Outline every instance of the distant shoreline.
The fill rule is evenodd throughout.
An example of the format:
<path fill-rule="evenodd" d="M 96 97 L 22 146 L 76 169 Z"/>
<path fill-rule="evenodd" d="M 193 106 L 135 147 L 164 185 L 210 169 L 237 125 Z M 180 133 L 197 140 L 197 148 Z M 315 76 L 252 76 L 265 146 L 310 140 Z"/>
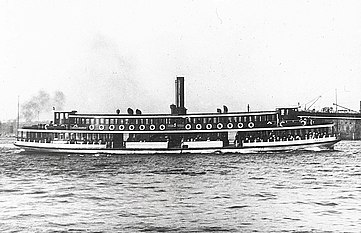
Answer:
<path fill-rule="evenodd" d="M 16 141 L 16 137 L 14 136 L 0 136 L 0 144 L 5 144 L 12 143 Z"/>

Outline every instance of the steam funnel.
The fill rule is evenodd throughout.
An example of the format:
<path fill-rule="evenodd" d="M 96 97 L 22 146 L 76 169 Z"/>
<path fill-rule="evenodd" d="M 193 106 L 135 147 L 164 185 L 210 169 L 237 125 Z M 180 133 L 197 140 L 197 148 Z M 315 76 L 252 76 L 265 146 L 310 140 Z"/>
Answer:
<path fill-rule="evenodd" d="M 184 77 L 177 77 L 176 81 L 175 82 L 175 105 L 171 105 L 171 114 L 177 114 L 182 115 L 186 114 L 185 102 L 184 93 Z"/>

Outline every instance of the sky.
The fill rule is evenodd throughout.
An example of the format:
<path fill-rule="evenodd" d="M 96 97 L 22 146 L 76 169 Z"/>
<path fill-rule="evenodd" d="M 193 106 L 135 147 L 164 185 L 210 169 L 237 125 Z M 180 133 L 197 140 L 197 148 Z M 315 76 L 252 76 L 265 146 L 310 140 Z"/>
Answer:
<path fill-rule="evenodd" d="M 41 91 L 52 94 L 59 91 L 65 95 L 63 110 L 76 110 L 83 113 L 114 113 L 117 108 L 125 113 L 128 107 L 139 109 L 144 113 L 170 113 L 169 105 L 174 103 L 174 82 L 177 76 L 185 76 L 186 106 L 189 113 L 204 112 L 214 112 L 225 104 L 230 111 L 246 111 L 249 103 L 251 111 L 272 110 L 278 107 L 302 106 L 308 108 L 314 100 L 321 96 L 311 108 L 331 107 L 336 100 L 339 105 L 359 111 L 361 98 L 361 38 L 360 1 L 344 1 L 260 0 L 256 1 L 164 0 L 98 0 L 68 0 L 56 1 L 0 0 L 0 120 L 16 119 L 18 98 L 21 106 Z M 43 109 L 39 118 L 48 118 L 52 109 Z"/>

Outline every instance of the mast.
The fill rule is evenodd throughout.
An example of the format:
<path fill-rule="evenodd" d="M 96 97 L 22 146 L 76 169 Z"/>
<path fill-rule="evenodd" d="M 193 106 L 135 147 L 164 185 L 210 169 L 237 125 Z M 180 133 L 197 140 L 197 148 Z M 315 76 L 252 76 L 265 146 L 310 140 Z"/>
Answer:
<path fill-rule="evenodd" d="M 336 110 L 335 108 L 336 114 L 338 110 L 337 106 L 338 108 L 337 97 L 337 87 L 335 90 L 335 102 Z"/>
<path fill-rule="evenodd" d="M 336 133 L 339 134 L 339 120 L 337 118 L 338 109 L 337 94 L 337 87 L 335 90 L 335 101 L 336 103 L 335 108 L 336 106 L 335 110 L 336 122 Z"/>
<path fill-rule="evenodd" d="M 20 113 L 20 109 L 19 98 L 19 94 L 18 96 L 17 111 L 17 123 L 16 134 L 16 138 L 18 138 L 18 131 L 19 127 Z"/>

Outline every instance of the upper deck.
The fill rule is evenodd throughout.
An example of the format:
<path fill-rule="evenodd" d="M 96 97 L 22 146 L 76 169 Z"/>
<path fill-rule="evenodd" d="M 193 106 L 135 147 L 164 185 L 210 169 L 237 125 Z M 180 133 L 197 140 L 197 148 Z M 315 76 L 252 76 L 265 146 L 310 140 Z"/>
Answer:
<path fill-rule="evenodd" d="M 312 125 L 312 120 L 299 118 L 297 108 L 280 108 L 273 111 L 237 112 L 213 113 L 198 113 L 177 115 L 171 114 L 140 114 L 136 115 L 115 113 L 117 114 L 80 114 L 75 111 L 66 112 L 62 111 L 54 112 L 54 120 L 47 124 L 38 125 L 29 127 L 24 127 L 24 129 L 59 130 L 65 130 L 95 132 L 142 133 L 191 132 L 195 131 L 204 132 L 246 131 L 263 130 L 280 130 L 277 128 L 290 127 L 295 127 Z"/>
<path fill-rule="evenodd" d="M 195 129 L 203 129 L 242 128 L 266 127 L 265 126 L 277 125 L 278 119 L 276 111 L 243 112 L 223 113 L 199 113 L 182 115 L 162 114 L 143 114 L 139 115 L 119 114 L 79 114 L 74 111 L 70 112 L 54 112 L 54 120 L 47 128 L 50 126 L 62 126 L 67 129 L 109 130 L 113 131 L 122 130 L 128 130 L 135 131 L 139 130 L 144 131 L 148 130 L 153 131 L 160 130 L 164 131 L 169 130 L 177 130 L 184 129 L 188 130 Z"/>

